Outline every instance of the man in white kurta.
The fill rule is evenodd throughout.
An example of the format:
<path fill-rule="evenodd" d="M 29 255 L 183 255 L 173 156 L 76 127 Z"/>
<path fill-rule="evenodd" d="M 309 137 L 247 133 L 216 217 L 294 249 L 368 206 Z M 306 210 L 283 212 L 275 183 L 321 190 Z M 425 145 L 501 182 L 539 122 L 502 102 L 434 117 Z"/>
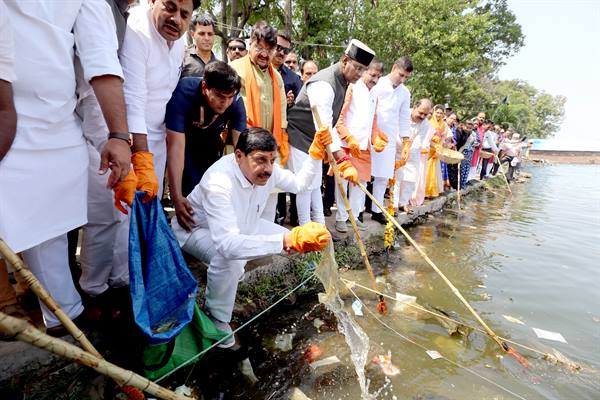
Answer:
<path fill-rule="evenodd" d="M 83 310 L 80 297 L 73 284 L 67 257 L 67 232 L 86 223 L 86 200 L 88 155 L 79 120 L 74 113 L 76 102 L 75 88 L 74 55 L 76 50 L 81 63 L 85 80 L 90 82 L 102 107 L 109 130 L 115 133 L 127 133 L 121 78 L 122 73 L 117 56 L 117 44 L 114 23 L 102 17 L 110 14 L 110 8 L 104 0 L 74 0 L 66 2 L 5 1 L 9 17 L 13 25 L 15 37 L 15 69 L 17 77 L 13 85 L 15 102 L 18 118 L 16 136 L 11 148 L 0 165 L 0 237 L 16 252 L 21 252 L 30 269 L 69 317 L 76 318 Z M 112 186 L 129 172 L 130 148 L 124 140 L 114 138 L 108 140 L 102 152 L 103 166 L 111 162 L 112 173 L 108 183 Z M 46 307 L 42 306 L 44 321 L 48 328 L 58 327 L 59 321 Z"/>
<path fill-rule="evenodd" d="M 187 198 L 193 209 L 195 222 L 191 231 L 187 231 L 173 218 L 173 231 L 184 251 L 209 264 L 205 308 L 219 328 L 231 332 L 229 325 L 234 304 L 238 282 L 243 276 L 245 263 L 249 260 L 293 248 L 300 251 L 310 251 L 308 247 L 298 247 L 290 241 L 290 232 L 281 226 L 263 218 L 262 214 L 272 190 L 276 188 L 293 193 L 303 190 L 309 185 L 314 176 L 321 173 L 321 163 L 325 155 L 324 145 L 331 142 L 331 136 L 327 130 L 316 135 L 309 151 L 311 155 L 296 175 L 275 162 L 277 144 L 271 133 L 261 128 L 251 128 L 241 133 L 237 143 L 235 153 L 223 157 L 208 169 L 198 184 Z M 309 242 L 318 247 L 323 247 L 331 237 L 323 224 L 310 223 L 291 231 L 292 236 L 299 233 Z"/>
<path fill-rule="evenodd" d="M 410 92 L 403 84 L 411 75 L 413 68 L 412 61 L 407 57 L 401 57 L 394 64 L 389 74 L 379 80 L 378 84 L 373 88 L 373 94 L 376 98 L 378 103 L 377 112 L 377 123 L 379 128 L 388 138 L 388 143 L 383 151 L 379 153 L 372 151 L 373 196 L 383 205 L 384 196 L 388 181 L 395 176 L 395 165 L 397 146 L 402 146 L 403 161 L 407 161 L 408 153 L 408 142 L 410 134 Z M 388 223 L 378 206 L 372 205 L 372 219 L 384 224 Z"/>
<path fill-rule="evenodd" d="M 425 172 L 427 157 L 429 153 L 429 147 L 434 131 L 427 119 L 427 115 L 431 112 L 432 105 L 430 100 L 426 99 L 418 100 L 411 111 L 410 132 L 410 151 L 408 159 L 402 168 L 398 169 L 396 190 L 398 201 L 398 206 L 406 211 L 416 186 L 418 178 L 425 175 L 421 172 Z"/>
<path fill-rule="evenodd" d="M 371 149 L 374 142 L 375 151 L 382 151 L 387 143 L 387 137 L 378 129 L 375 115 L 377 104 L 376 99 L 372 94 L 371 90 L 377 83 L 383 71 L 383 64 L 377 60 L 373 60 L 368 69 L 356 83 L 349 86 L 341 113 L 336 126 L 337 132 L 341 140 L 341 147 L 350 158 L 350 162 L 357 170 L 360 183 L 364 186 L 371 178 Z M 351 183 L 345 184 L 345 189 L 353 216 L 358 218 L 365 204 L 365 194 L 358 186 Z M 337 206 L 335 229 L 343 233 L 348 231 L 346 224 L 348 216 L 344 200 L 337 184 L 334 190 Z M 360 230 L 365 230 L 366 226 L 357 218 L 356 223 Z"/>

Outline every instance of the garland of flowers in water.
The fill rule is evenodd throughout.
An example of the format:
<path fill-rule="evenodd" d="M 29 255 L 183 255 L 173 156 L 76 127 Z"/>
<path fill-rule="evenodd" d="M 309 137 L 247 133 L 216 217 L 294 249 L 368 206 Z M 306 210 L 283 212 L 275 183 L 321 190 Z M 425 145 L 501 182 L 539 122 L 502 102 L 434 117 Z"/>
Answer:
<path fill-rule="evenodd" d="M 389 250 L 393 247 L 394 239 L 394 235 L 395 229 L 394 224 L 390 221 L 388 221 L 385 228 L 384 233 L 384 246 L 385 250 Z M 387 211 L 390 215 L 394 215 L 394 196 L 395 178 L 389 180 L 388 185 L 388 190 L 389 196 L 387 206 Z"/>

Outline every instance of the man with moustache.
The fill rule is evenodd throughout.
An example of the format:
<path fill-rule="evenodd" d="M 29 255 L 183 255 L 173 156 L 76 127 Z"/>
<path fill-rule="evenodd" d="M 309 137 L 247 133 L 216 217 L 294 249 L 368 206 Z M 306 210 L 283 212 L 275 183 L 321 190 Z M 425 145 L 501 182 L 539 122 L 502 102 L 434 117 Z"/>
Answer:
<path fill-rule="evenodd" d="M 208 14 L 194 13 L 190 27 L 191 35 L 193 42 L 186 50 L 182 68 L 181 77 L 202 77 L 204 74 L 204 70 L 207 64 L 217 60 L 215 55 L 212 50 L 215 37 L 214 26 L 214 22 Z"/>
<path fill-rule="evenodd" d="M 430 143 L 434 131 L 426 117 L 431 112 L 432 104 L 429 99 L 425 98 L 417 101 L 410 112 L 410 152 L 407 160 L 403 167 L 398 170 L 397 179 L 399 182 L 399 188 L 397 192 L 399 211 L 410 212 L 409 203 L 418 185 L 422 187 L 419 191 L 424 192 L 426 169 Z"/>
<path fill-rule="evenodd" d="M 301 169 L 295 174 L 275 163 L 277 146 L 271 133 L 261 128 L 250 128 L 241 133 L 236 145 L 235 153 L 223 157 L 208 169 L 200 182 L 187 198 L 192 208 L 195 220 L 190 232 L 180 226 L 177 220 L 173 220 L 173 231 L 183 249 L 208 265 L 205 310 L 220 330 L 231 333 L 230 322 L 238 284 L 244 273 L 244 267 L 248 260 L 292 250 L 302 252 L 322 250 L 332 238 L 323 224 L 311 223 L 295 228 L 291 231 L 261 217 L 268 198 L 274 188 L 294 193 L 305 188 L 320 173 L 322 160 L 326 157 L 325 146 L 331 143 L 331 135 L 328 129 L 322 129 L 316 133 L 309 149 L 309 156 Z M 234 336 L 230 336 L 220 347 L 228 348 L 235 344 Z"/>
<path fill-rule="evenodd" d="M 226 43 L 227 48 L 226 52 L 229 62 L 236 60 L 243 57 L 247 54 L 246 44 L 244 40 L 240 38 L 229 38 Z"/>
<path fill-rule="evenodd" d="M 286 165 L 289 154 L 287 128 L 287 106 L 284 83 L 280 75 L 271 63 L 275 53 L 277 42 L 277 30 L 270 26 L 264 21 L 259 21 L 254 25 L 250 39 L 250 47 L 248 55 L 230 63 L 231 67 L 237 72 L 242 81 L 240 93 L 244 101 L 247 117 L 247 126 L 263 128 L 272 133 L 278 146 L 279 158 L 278 162 L 282 165 Z M 277 198 L 277 193 L 273 193 L 265 210 L 265 219 L 275 221 Z"/>
<path fill-rule="evenodd" d="M 316 124 L 312 115 L 311 106 L 316 106 L 322 123 L 332 127 L 332 134 L 333 142 L 331 148 L 338 163 L 338 167 L 344 178 L 354 183 L 358 183 L 358 174 L 341 148 L 341 142 L 335 126 L 340 115 L 348 85 L 357 82 L 368 67 L 375 55 L 373 51 L 368 46 L 356 39 L 352 39 L 338 63 L 320 71 L 305 83 L 301 90 L 295 105 L 289 112 L 290 168 L 294 171 L 298 171 L 308 156 L 307 152 L 316 130 Z M 305 191 L 296 195 L 296 199 L 299 221 L 301 225 L 311 220 L 324 223 L 323 205 L 320 192 L 321 176 L 315 178 Z"/>
<path fill-rule="evenodd" d="M 296 73 L 298 72 L 298 56 L 296 52 L 292 51 L 286 55 L 285 58 L 284 62 L 287 67 L 291 70 Z"/>
<path fill-rule="evenodd" d="M 311 60 L 307 60 L 302 64 L 301 71 L 301 78 L 303 82 L 305 82 L 309 80 L 312 76 L 318 72 L 318 66 L 315 61 Z"/>

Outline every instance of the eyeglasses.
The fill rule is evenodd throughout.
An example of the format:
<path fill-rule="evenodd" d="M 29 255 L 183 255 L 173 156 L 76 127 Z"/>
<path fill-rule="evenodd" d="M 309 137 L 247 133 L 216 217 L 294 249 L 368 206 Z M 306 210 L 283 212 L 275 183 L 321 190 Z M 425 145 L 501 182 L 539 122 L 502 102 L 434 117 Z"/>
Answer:
<path fill-rule="evenodd" d="M 231 51 L 242 51 L 246 50 L 245 46 L 240 45 L 238 46 L 228 46 L 228 50 Z"/>
<path fill-rule="evenodd" d="M 276 51 L 278 52 L 282 52 L 286 55 L 290 53 L 291 52 L 291 48 L 288 47 L 288 48 L 282 46 L 278 44 L 276 46 Z"/>

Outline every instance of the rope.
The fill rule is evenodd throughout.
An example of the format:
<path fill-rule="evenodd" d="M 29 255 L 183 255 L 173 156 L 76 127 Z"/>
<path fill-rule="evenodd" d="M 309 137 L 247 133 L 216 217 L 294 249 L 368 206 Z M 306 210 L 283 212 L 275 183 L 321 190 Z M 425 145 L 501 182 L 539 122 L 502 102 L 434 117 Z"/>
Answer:
<path fill-rule="evenodd" d="M 479 332 L 487 336 L 489 336 L 485 330 L 479 327 L 469 323 L 456 320 L 448 316 L 425 308 L 419 305 L 406 302 L 389 295 L 370 288 L 353 281 L 344 278 L 340 278 L 351 291 L 351 289 L 348 285 L 354 285 L 364 290 L 372 292 L 392 300 L 402 303 L 402 304 L 430 314 L 443 319 L 457 324 L 462 325 Z M 555 357 L 548 353 L 506 338 L 501 336 L 497 336 L 502 340 L 519 347 L 545 357 Z M 596 364 L 592 361 L 583 357 L 577 356 L 579 358 L 591 364 Z"/>
<path fill-rule="evenodd" d="M 480 374 L 474 370 L 456 362 L 449 359 L 440 353 L 442 359 L 443 359 L 455 366 L 464 369 L 474 375 L 500 389 L 505 392 L 510 394 L 516 398 L 526 400 L 526 398 L 497 383 L 486 377 Z M 374 317 L 378 322 L 401 338 L 410 343 L 415 345 L 425 351 L 430 350 L 424 346 L 419 343 L 395 330 L 395 329 L 387 324 L 382 320 L 373 312 L 368 308 L 350 287 L 348 287 L 349 290 L 353 295 L 364 307 L 370 315 Z"/>
<path fill-rule="evenodd" d="M 206 349 L 205 349 L 188 360 L 154 381 L 156 383 L 160 382 L 180 369 L 194 362 L 221 343 L 244 328 L 269 311 L 273 308 L 278 304 L 286 299 L 290 295 L 299 289 L 315 276 L 315 272 L 312 272 L 309 277 L 303 280 L 303 281 L 274 303 L 258 314 L 242 325 L 236 329 L 229 335 L 221 339 Z M 192 369 L 188 375 L 186 383 L 189 378 L 193 369 Z"/>

